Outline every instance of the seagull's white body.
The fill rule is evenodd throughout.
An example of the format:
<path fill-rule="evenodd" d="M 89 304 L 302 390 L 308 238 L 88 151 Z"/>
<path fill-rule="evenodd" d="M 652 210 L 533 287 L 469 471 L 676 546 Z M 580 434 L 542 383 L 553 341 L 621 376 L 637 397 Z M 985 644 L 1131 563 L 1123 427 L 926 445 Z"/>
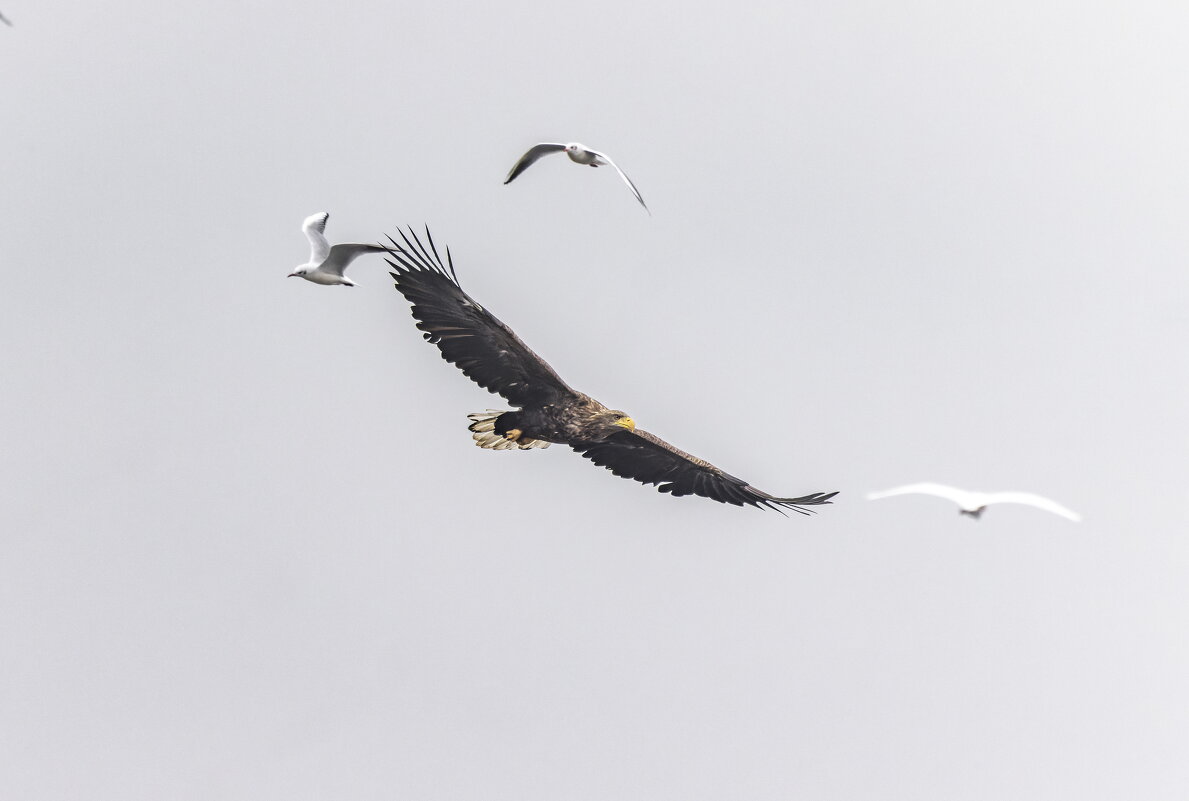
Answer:
<path fill-rule="evenodd" d="M 650 213 L 639 191 L 624 172 L 605 154 L 588 148 L 579 143 L 539 143 L 528 150 L 511 169 L 504 183 L 508 184 L 543 156 L 552 153 L 563 152 L 575 163 L 596 167 L 605 165 L 613 167 L 631 191 L 639 203 Z"/>
<path fill-rule="evenodd" d="M 344 275 L 344 271 L 353 260 L 363 254 L 377 252 L 388 252 L 387 248 L 377 245 L 355 244 L 340 244 L 331 246 L 323 233 L 330 214 L 324 212 L 312 215 L 305 219 L 302 227 L 311 245 L 310 262 L 299 266 L 287 277 L 301 277 L 316 284 L 355 286 L 357 285 Z"/>
<path fill-rule="evenodd" d="M 907 494 L 923 494 L 945 498 L 954 502 L 960 507 L 960 513 L 978 519 L 987 506 L 997 503 L 1012 503 L 1029 505 L 1066 518 L 1075 522 L 1080 521 L 1081 516 L 1050 499 L 1032 493 L 1022 492 L 1007 492 L 987 493 L 973 492 L 931 482 L 923 482 L 868 494 L 867 498 L 871 500 Z"/>

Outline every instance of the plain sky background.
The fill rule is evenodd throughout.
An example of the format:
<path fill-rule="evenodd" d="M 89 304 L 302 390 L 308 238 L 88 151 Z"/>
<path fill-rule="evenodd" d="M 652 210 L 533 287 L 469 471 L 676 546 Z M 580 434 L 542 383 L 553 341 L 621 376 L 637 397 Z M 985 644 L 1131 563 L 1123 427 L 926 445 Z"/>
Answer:
<path fill-rule="evenodd" d="M 0 376 L 0 794 L 11 799 L 510 799 L 1183 799 L 1189 791 L 1189 435 L 1185 348 L 1189 338 L 1189 10 L 1177 2 L 540 3 L 202 2 L 4 3 L 0 43 Z M 566 449 L 495 454 L 473 447 L 465 414 L 502 406 L 425 345 L 378 257 L 354 265 L 355 290 L 285 278 L 309 254 L 300 221 L 325 209 L 331 241 L 373 241 L 402 225 L 428 226 L 452 250 L 462 286 L 514 329 L 574 386 L 631 415 L 645 428 L 776 495 L 842 491 L 812 519 L 668 497 L 595 468 Z M 862 499 L 866 492 L 920 480 L 1044 493 L 1085 515 L 1081 525 L 1026 507 L 994 507 L 976 524 L 939 498 Z M 578 140 L 610 154 L 634 180 L 654 213 L 649 218 L 611 171 L 582 169 L 555 155 L 504 187 L 505 172 L 533 142 Z"/>

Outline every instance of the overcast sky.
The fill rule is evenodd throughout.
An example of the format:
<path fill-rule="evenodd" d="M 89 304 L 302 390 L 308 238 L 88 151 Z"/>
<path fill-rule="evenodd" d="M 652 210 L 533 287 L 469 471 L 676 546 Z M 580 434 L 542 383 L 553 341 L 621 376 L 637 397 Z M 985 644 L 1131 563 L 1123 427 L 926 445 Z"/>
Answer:
<path fill-rule="evenodd" d="M 1174 2 L 875 2 L 738 4 L 239 2 L 4 3 L 0 43 L 0 376 L 0 784 L 6 797 L 35 800 L 576 799 L 1174 799 L 1189 789 L 1189 545 L 1186 344 L 1189 340 L 1189 10 Z M 564 448 L 510 453 L 475 449 L 465 415 L 504 404 L 464 378 L 423 341 L 378 257 L 354 264 L 355 290 L 285 278 L 309 254 L 300 221 L 328 210 L 331 241 L 373 241 L 403 225 L 426 226 L 451 250 L 461 283 L 579 389 L 631 414 L 639 425 L 776 495 L 841 491 L 811 519 L 669 497 L 595 467 Z M 974 489 L 1038 491 L 1083 514 L 1081 525 L 1023 506 L 994 507 L 975 523 L 940 498 L 863 499 L 866 492 L 927 479 Z M 649 218 L 614 174 L 549 157 L 506 187 L 503 176 L 531 143 L 575 140 L 610 154 L 637 184 L 654 215 Z"/>

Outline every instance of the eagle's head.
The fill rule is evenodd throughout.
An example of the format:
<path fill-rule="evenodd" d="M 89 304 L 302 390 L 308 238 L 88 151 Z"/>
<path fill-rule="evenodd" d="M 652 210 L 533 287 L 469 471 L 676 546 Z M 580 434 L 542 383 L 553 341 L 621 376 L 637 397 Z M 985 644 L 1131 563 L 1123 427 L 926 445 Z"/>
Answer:
<path fill-rule="evenodd" d="M 633 419 L 625 413 L 619 410 L 610 410 L 603 415 L 607 424 L 633 431 L 635 430 L 635 423 Z"/>

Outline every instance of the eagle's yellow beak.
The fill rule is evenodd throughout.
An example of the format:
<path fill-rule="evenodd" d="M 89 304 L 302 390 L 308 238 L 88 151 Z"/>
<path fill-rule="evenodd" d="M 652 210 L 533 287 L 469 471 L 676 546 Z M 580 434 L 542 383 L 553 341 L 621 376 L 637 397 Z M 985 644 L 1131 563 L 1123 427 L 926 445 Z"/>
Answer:
<path fill-rule="evenodd" d="M 634 431 L 635 427 L 635 422 L 631 417 L 625 416 L 615 421 L 615 424 L 624 428 L 630 431 Z"/>

